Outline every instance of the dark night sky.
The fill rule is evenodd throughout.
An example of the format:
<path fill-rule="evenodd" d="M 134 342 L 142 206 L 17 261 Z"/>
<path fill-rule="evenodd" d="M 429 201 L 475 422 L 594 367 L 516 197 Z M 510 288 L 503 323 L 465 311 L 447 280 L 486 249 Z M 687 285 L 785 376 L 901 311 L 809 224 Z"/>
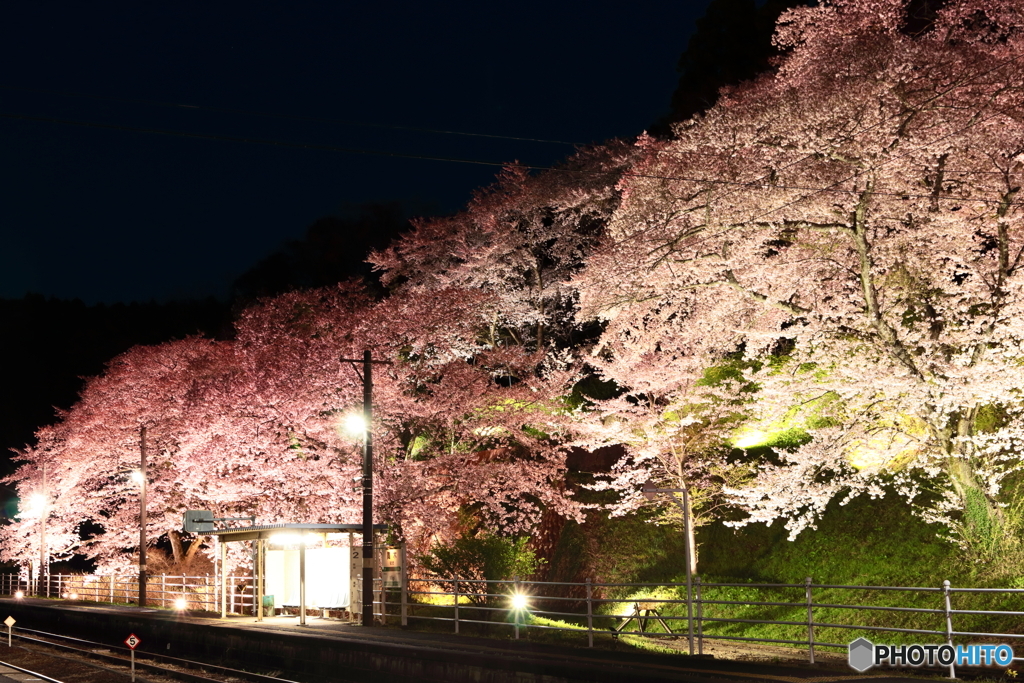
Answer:
<path fill-rule="evenodd" d="M 586 2 L 453 3 L 347 2 L 5 3 L 0 11 L 0 112 L 97 123 L 483 160 L 551 164 L 572 151 L 568 146 L 365 127 L 34 92 L 27 89 L 382 124 L 425 127 L 587 143 L 640 133 L 666 111 L 677 79 L 675 65 L 709 0 Z M 497 168 L 285 148 L 0 118 L 0 297 L 20 297 L 29 291 L 91 303 L 223 295 L 229 282 L 284 241 L 298 237 L 312 221 L 347 202 L 404 199 L 433 203 L 447 213 L 462 207 L 473 189 L 489 183 Z"/>

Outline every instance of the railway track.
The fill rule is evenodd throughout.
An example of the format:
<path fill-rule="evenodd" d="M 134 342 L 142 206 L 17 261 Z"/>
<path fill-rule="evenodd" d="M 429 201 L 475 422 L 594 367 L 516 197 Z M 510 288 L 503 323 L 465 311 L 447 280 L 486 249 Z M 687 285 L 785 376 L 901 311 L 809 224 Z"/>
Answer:
<path fill-rule="evenodd" d="M 49 677 L 34 671 L 20 667 L 8 662 L 0 660 L 0 676 L 4 676 L 19 681 L 45 680 L 49 683 L 65 683 L 54 678 Z"/>
<path fill-rule="evenodd" d="M 80 671 L 74 671 L 74 683 L 105 683 L 109 681 L 121 682 L 130 677 L 130 652 L 128 648 L 57 634 L 28 629 L 21 629 L 12 635 L 19 643 L 10 650 L 0 645 L 0 651 L 6 659 L 15 659 L 16 663 L 0 661 L 0 666 L 7 666 L 30 676 L 53 683 L 67 683 L 52 677 L 54 670 L 32 662 L 26 665 L 49 669 L 50 674 L 41 674 L 22 667 L 26 654 L 33 662 L 41 657 L 58 660 L 60 666 L 66 668 L 77 663 L 76 669 L 87 667 L 107 675 L 98 677 L 85 675 Z M 169 656 L 135 651 L 136 680 L 142 683 L 156 683 L 170 679 L 192 683 L 299 683 L 272 675 L 234 669 L 214 664 Z M 1 674 L 18 680 L 18 676 L 0 671 Z M 147 674 L 155 677 L 146 679 Z"/>

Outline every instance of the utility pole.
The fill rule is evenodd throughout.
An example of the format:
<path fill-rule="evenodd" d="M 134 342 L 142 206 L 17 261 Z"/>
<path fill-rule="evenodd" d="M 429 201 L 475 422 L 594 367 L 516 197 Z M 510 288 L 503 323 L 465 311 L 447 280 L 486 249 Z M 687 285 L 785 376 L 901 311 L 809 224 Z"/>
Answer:
<path fill-rule="evenodd" d="M 37 596 L 41 594 L 43 590 L 44 575 L 48 578 L 48 569 L 46 559 L 46 520 L 48 512 L 48 504 L 46 478 L 46 464 L 42 463 L 42 487 L 41 491 L 42 495 L 39 513 L 40 514 L 39 527 L 40 542 L 39 543 L 39 561 L 36 585 L 36 590 Z"/>
<path fill-rule="evenodd" d="M 147 428 L 143 425 L 140 430 L 140 510 L 139 518 L 140 530 L 138 589 L 138 607 L 146 607 L 147 597 L 147 559 L 146 552 L 147 538 L 146 534 L 147 518 L 147 483 L 148 483 L 146 442 Z"/>
<path fill-rule="evenodd" d="M 363 385 L 363 404 L 362 408 L 363 426 L 363 457 L 362 480 L 363 499 L 362 522 L 362 603 L 361 622 L 363 626 L 373 626 L 373 580 L 374 568 L 373 493 L 372 399 L 373 382 L 372 377 L 372 364 L 391 364 L 390 361 L 373 361 L 369 350 L 365 350 L 361 360 L 341 358 L 340 361 L 353 363 L 359 373 L 357 363 L 362 363 L 362 369 L 360 375 Z"/>
<path fill-rule="evenodd" d="M 363 498 L 362 524 L 363 526 L 362 543 L 363 547 L 362 626 L 373 626 L 373 571 L 374 555 L 373 540 L 373 474 L 372 465 L 373 461 L 372 430 L 372 368 L 371 351 L 365 350 L 363 356 L 363 417 L 365 425 L 364 435 L 362 480 Z"/>

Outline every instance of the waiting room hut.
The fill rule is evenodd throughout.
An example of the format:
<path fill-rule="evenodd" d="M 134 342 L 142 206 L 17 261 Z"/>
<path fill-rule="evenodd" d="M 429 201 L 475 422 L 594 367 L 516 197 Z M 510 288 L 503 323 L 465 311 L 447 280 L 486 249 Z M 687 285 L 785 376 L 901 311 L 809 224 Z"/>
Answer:
<path fill-rule="evenodd" d="M 257 621 L 263 621 L 263 594 L 273 595 L 284 606 L 297 606 L 299 610 L 299 624 L 305 625 L 307 605 L 323 609 L 348 609 L 353 613 L 361 612 L 361 602 L 353 587 L 360 583 L 362 562 L 362 524 L 309 524 L 283 523 L 216 530 L 202 530 L 203 535 L 217 536 L 220 541 L 220 566 L 226 567 L 227 543 L 242 541 L 255 541 L 255 556 L 254 577 Z M 221 617 L 227 616 L 227 574 L 221 571 Z M 378 523 L 374 528 L 375 534 L 374 549 L 382 550 L 379 538 L 389 527 Z M 331 546 L 329 542 L 347 539 L 347 544 Z M 374 563 L 378 573 L 382 567 L 379 561 Z"/>

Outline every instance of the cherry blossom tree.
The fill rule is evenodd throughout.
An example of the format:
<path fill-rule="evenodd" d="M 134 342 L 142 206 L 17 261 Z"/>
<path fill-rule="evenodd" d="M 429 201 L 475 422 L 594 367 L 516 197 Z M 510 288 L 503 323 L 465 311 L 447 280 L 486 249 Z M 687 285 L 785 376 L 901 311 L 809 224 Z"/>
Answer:
<path fill-rule="evenodd" d="M 644 156 L 621 183 L 623 203 L 609 226 L 609 239 L 578 280 L 585 312 L 608 321 L 598 353 L 612 358 L 606 372 L 643 392 L 648 384 L 665 387 L 670 396 L 649 404 L 657 412 L 696 385 L 703 371 L 740 351 L 749 365 L 744 378 L 757 387 L 748 435 L 799 427 L 810 440 L 762 466 L 754 485 L 730 490 L 757 522 L 786 517 L 793 535 L 814 522 L 829 500 L 844 492 L 880 495 L 879 477 L 898 472 L 903 491 L 913 497 L 921 489 L 907 473 L 916 466 L 943 490 L 943 499 L 929 514 L 950 523 L 962 542 L 977 548 L 1009 531 L 999 492 L 1008 475 L 1021 468 L 1022 302 L 1024 243 L 1018 195 L 1024 170 L 1023 10 L 1018 2 L 945 2 L 929 26 L 908 31 L 907 3 L 898 0 L 836 1 L 784 13 L 776 40 L 790 52 L 776 73 L 731 91 L 707 115 L 679 125 L 673 141 L 640 140 Z"/>
<path fill-rule="evenodd" d="M 140 428 L 146 427 L 149 438 L 149 538 L 168 534 L 177 553 L 183 553 L 178 532 L 185 509 L 210 509 L 222 516 L 252 515 L 262 522 L 294 521 L 357 522 L 360 513 L 359 494 L 352 482 L 361 465 L 360 444 L 341 429 L 341 422 L 362 400 L 362 381 L 342 359 L 372 348 L 375 359 L 391 362 L 375 379 L 377 518 L 422 547 L 434 537 L 450 534 L 459 511 L 470 507 L 490 525 L 518 535 L 530 530 L 545 508 L 573 517 L 581 509 L 560 487 L 565 462 L 557 433 L 564 421 L 564 406 L 548 386 L 563 387 L 565 371 L 538 361 L 535 352 L 520 349 L 494 349 L 479 340 L 488 294 L 462 290 L 435 291 L 372 302 L 358 286 L 345 285 L 270 298 L 245 311 L 238 320 L 236 340 L 227 342 L 193 339 L 134 349 L 112 361 L 105 374 L 88 382 L 79 401 L 56 426 L 39 431 L 37 445 L 22 454 L 23 464 L 13 478 L 23 495 L 40 488 L 42 468 L 46 463 L 51 545 L 62 553 L 81 551 L 114 570 L 132 561 L 125 551 L 136 546 L 138 505 L 127 471 L 138 464 Z M 33 520 L 28 517 L 6 529 L 5 556 L 12 559 L 32 556 Z M 81 542 L 78 532 L 83 521 L 102 527 L 102 533 Z"/>
<path fill-rule="evenodd" d="M 382 281 L 397 291 L 433 291 L 454 287 L 488 292 L 487 342 L 493 347 L 512 343 L 540 350 L 552 342 L 564 348 L 579 343 L 574 314 L 576 296 L 569 281 L 602 235 L 607 221 L 618 204 L 617 183 L 638 152 L 619 140 L 584 149 L 556 168 L 532 175 L 526 167 L 513 164 L 504 169 L 493 186 L 477 192 L 466 209 L 455 216 L 414 221 L 414 230 L 396 240 L 388 249 L 371 254 L 369 259 L 382 273 Z"/>

